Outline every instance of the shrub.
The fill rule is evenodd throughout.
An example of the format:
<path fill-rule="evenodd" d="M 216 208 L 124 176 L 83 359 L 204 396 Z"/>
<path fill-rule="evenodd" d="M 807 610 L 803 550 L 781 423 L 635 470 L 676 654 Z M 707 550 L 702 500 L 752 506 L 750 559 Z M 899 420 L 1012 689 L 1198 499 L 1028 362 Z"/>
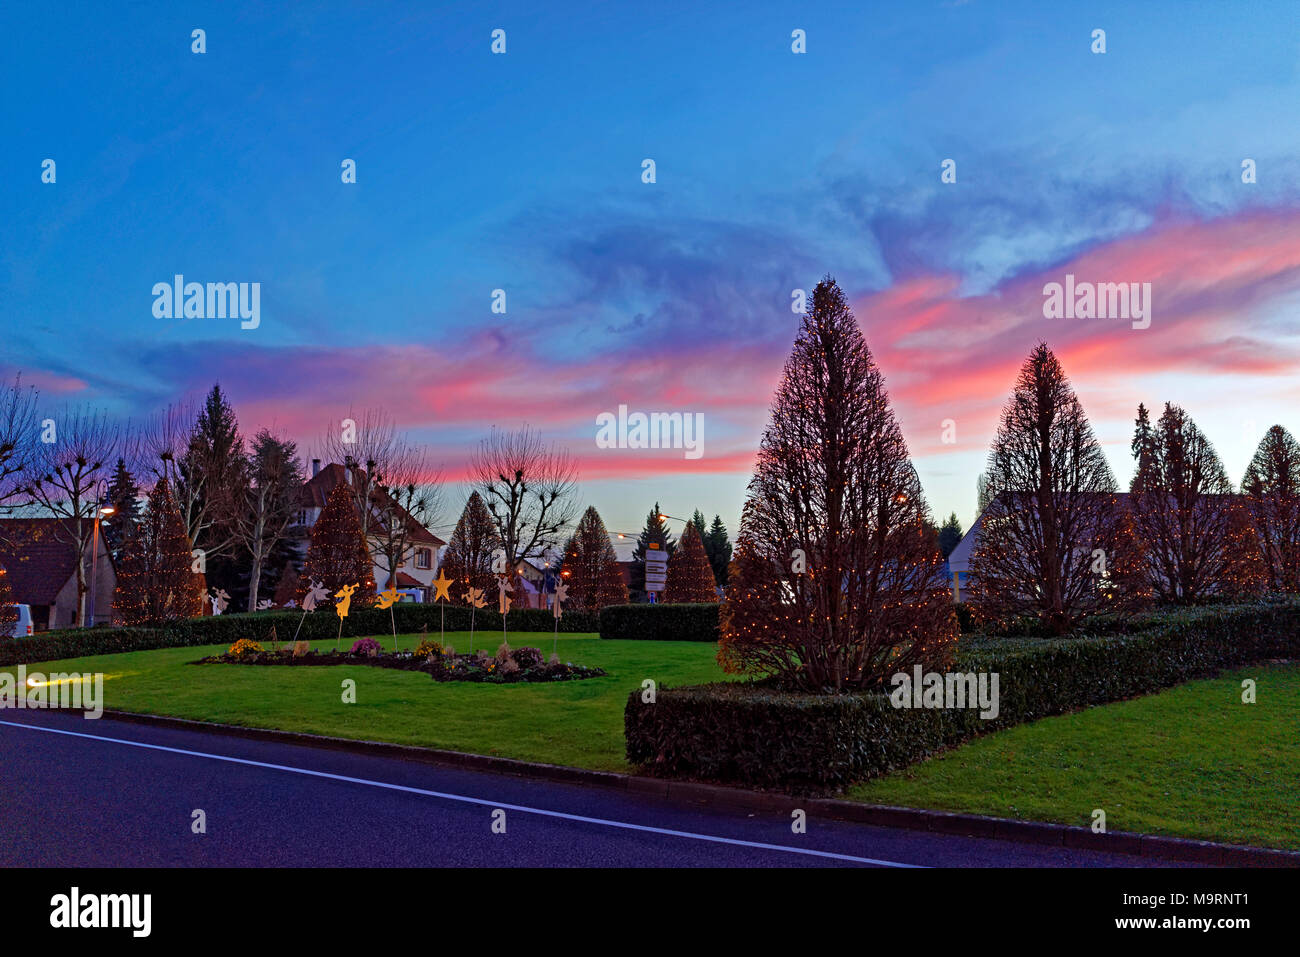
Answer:
<path fill-rule="evenodd" d="M 525 670 L 541 667 L 545 662 L 544 656 L 540 649 L 529 647 L 521 647 L 513 651 L 511 656 L 514 662 L 521 668 Z"/>
<path fill-rule="evenodd" d="M 428 639 L 423 639 L 413 652 L 413 657 L 417 659 L 423 659 L 433 656 L 441 656 L 444 650 L 442 646 L 436 641 Z"/>
<path fill-rule="evenodd" d="M 238 659 L 248 657 L 257 654 L 261 654 L 264 650 L 261 644 L 248 639 L 240 639 L 231 646 L 227 653 L 230 656 Z"/>
<path fill-rule="evenodd" d="M 701 641 L 714 642 L 718 641 L 719 607 L 717 603 L 682 603 L 678 604 L 633 604 L 609 606 L 601 610 L 599 622 L 600 638 L 605 639 Z"/>
<path fill-rule="evenodd" d="M 381 652 L 382 648 L 378 641 L 373 638 L 367 637 L 358 639 L 352 646 L 350 653 L 354 655 L 376 656 Z"/>
<path fill-rule="evenodd" d="M 1057 639 L 987 637 L 967 643 L 959 652 L 953 671 L 999 673 L 999 716 L 982 721 L 978 709 L 895 709 L 883 693 L 824 695 L 782 692 L 762 683 L 736 682 L 673 689 L 659 688 L 654 705 L 642 704 L 639 690 L 630 694 L 625 710 L 627 759 L 652 773 L 790 790 L 828 791 L 902 767 L 983 733 L 1048 716 L 1145 694 L 1253 661 L 1300 655 L 1300 599 L 1180 611 L 1163 615 L 1163 624 L 1136 633 Z"/>

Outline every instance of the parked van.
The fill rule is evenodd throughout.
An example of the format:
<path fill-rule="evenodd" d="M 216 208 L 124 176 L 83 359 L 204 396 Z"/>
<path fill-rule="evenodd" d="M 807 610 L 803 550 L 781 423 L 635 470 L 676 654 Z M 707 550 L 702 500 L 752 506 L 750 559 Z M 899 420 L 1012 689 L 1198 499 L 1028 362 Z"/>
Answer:
<path fill-rule="evenodd" d="M 13 627 L 10 637 L 30 637 L 33 633 L 33 625 L 30 605 L 24 604 L 14 606 L 18 613 L 18 620 Z"/>

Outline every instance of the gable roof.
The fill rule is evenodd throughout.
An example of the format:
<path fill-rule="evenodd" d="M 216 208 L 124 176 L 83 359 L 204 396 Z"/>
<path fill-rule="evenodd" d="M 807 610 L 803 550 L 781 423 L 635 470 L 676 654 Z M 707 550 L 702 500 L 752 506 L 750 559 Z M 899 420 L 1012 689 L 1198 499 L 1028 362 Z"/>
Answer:
<path fill-rule="evenodd" d="M 330 463 L 303 484 L 300 501 L 303 508 L 324 508 L 332 491 L 340 485 L 350 484 L 345 466 L 338 463 Z M 447 544 L 397 504 L 396 510 L 405 517 L 408 527 L 408 543 L 437 547 Z M 377 508 L 387 504 L 393 500 L 376 490 L 372 495 L 372 500 Z M 364 475 L 364 470 L 356 469 L 359 474 Z"/>
<path fill-rule="evenodd" d="M 59 592 L 75 573 L 76 559 L 69 542 L 65 540 L 61 528 L 62 520 L 54 518 L 0 518 L 3 524 L 0 536 L 0 564 L 5 570 L 16 603 L 41 606 L 54 604 Z"/>

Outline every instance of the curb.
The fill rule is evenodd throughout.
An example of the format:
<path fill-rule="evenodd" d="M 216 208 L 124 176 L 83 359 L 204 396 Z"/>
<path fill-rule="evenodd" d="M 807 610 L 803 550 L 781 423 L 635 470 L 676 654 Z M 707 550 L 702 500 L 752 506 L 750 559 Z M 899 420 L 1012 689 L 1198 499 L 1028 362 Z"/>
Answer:
<path fill-rule="evenodd" d="M 741 810 L 787 812 L 799 808 L 817 816 L 860 824 L 1130 855 L 1149 859 L 1232 867 L 1300 867 L 1300 852 L 1126 832 L 1095 833 L 1086 827 L 950 812 L 864 804 L 833 798 L 806 798 L 693 782 L 599 771 L 422 747 L 249 727 L 105 709 L 102 716 L 122 722 L 321 748 L 361 755 L 388 757 L 450 767 L 505 773 L 535 779 L 587 785 L 661 797 L 680 804 L 704 804 Z"/>

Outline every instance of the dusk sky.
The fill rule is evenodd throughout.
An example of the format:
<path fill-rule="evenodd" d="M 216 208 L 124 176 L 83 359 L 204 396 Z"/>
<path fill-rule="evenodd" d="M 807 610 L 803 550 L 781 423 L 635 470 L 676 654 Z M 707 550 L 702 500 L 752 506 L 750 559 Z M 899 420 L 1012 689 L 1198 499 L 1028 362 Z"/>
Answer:
<path fill-rule="evenodd" d="M 1020 364 L 1040 339 L 1059 354 L 1122 484 L 1132 475 L 1128 445 L 1137 404 L 1181 403 L 1214 443 L 1235 483 L 1271 423 L 1300 435 L 1300 17 L 1295 3 L 998 4 L 973 1 L 881 4 L 490 4 L 451 10 L 428 4 L 287 5 L 273 12 L 256 3 L 8 5 L 0 13 L 5 142 L 0 183 L 0 374 L 37 384 L 47 409 L 89 401 L 136 420 L 221 382 L 248 434 L 265 425 L 297 437 L 307 453 L 348 411 L 383 406 L 456 480 L 488 428 L 532 424 L 579 459 L 583 504 L 595 504 L 611 531 L 637 531 L 656 499 L 669 514 L 719 513 L 733 533 L 773 390 L 798 328 L 790 293 L 831 273 L 846 290 L 888 387 L 933 512 L 974 518 L 976 478 Z M 623 405 L 634 411 L 703 413 L 705 453 L 598 449 L 595 417 Z M 242 330 L 238 319 L 157 319 L 151 287 L 179 275 L 196 282 L 261 282 L 260 326 Z M 1045 319 L 1043 287 L 1072 273 L 1079 282 L 1151 283 L 1150 328 L 1119 319 Z M 453 524 L 464 500 L 458 486 L 441 521 Z M 791 52 L 792 30 L 806 30 L 807 53 Z M 193 29 L 206 30 L 206 53 L 190 52 Z M 340 182 L 343 160 L 356 160 L 356 184 Z M 507 291 L 506 315 L 490 310 L 496 288 Z M 495 28 L 506 30 L 506 54 L 490 51 Z M 940 182 L 944 160 L 956 161 L 956 183 Z M 56 160 L 56 182 L 41 182 L 44 159 Z M 656 161 L 656 183 L 641 182 L 645 158 Z M 1092 53 L 1094 29 L 1105 30 L 1106 52 Z M 1258 181 L 1242 182 L 1247 158 Z"/>

